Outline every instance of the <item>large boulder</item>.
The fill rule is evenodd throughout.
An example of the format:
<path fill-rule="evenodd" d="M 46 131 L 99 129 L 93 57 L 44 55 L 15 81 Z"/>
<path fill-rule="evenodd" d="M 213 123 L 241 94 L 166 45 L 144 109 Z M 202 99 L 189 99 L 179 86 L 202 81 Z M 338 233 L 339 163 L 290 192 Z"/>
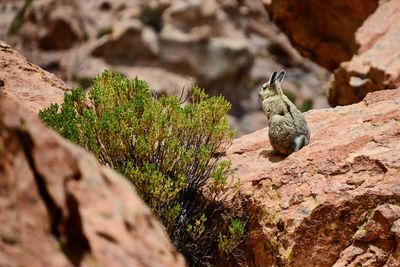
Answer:
<path fill-rule="evenodd" d="M 0 266 L 60 266 L 64 267 L 83 266 L 119 266 L 148 267 L 185 266 L 184 259 L 171 244 L 165 231 L 152 215 L 150 210 L 139 198 L 128 181 L 109 169 L 100 165 L 95 158 L 87 152 L 64 140 L 42 124 L 36 116 L 29 115 L 14 102 L 1 98 L 0 105 Z"/>
<path fill-rule="evenodd" d="M 334 72 L 334 80 L 329 91 L 329 102 L 332 106 L 352 104 L 361 101 L 367 93 L 375 91 L 396 88 L 400 86 L 400 51 L 399 47 L 400 39 L 400 15 L 400 1 L 382 1 L 382 3 L 373 15 L 371 15 L 357 31 L 355 37 L 359 48 L 357 52 L 350 61 L 342 63 L 338 69 Z"/>
<path fill-rule="evenodd" d="M 372 92 L 360 103 L 349 106 L 307 112 L 306 118 L 311 130 L 311 141 L 309 145 L 285 158 L 272 154 L 272 148 L 268 140 L 267 128 L 235 140 L 226 157 L 232 161 L 232 167 L 235 171 L 235 176 L 241 179 L 240 191 L 247 199 L 250 220 L 248 225 L 247 252 L 248 266 L 358 266 L 362 261 L 365 266 L 398 266 L 399 262 L 400 174 L 400 89 Z"/>
<path fill-rule="evenodd" d="M 17 52 L 4 42 L 0 41 L 0 98 L 12 99 L 17 102 L 23 105 L 25 109 L 33 113 L 37 113 L 41 109 L 48 106 L 52 103 L 57 102 L 62 102 L 64 93 L 70 88 L 62 81 L 52 74 L 27 61 L 27 59 Z"/>
<path fill-rule="evenodd" d="M 379 0 L 363 1 L 365 0 L 327 0 L 323 1 L 313 0 L 306 0 L 302 1 L 292 0 L 273 0 L 264 2 L 273 19 L 284 32 L 286 32 L 295 48 L 297 48 L 303 56 L 307 57 L 329 70 L 333 70 L 337 68 L 341 62 L 349 60 L 358 49 L 354 34 L 368 16 L 372 14 L 378 6 Z"/>

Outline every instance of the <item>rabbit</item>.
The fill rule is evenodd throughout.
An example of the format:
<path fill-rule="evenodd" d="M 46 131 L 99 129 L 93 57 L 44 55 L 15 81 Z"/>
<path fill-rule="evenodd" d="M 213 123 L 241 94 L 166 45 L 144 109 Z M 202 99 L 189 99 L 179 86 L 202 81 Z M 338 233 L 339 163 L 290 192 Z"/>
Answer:
<path fill-rule="evenodd" d="M 262 108 L 268 120 L 269 130 L 268 136 L 271 144 L 276 154 L 287 155 L 297 151 L 309 143 L 310 137 L 310 130 L 301 111 L 282 93 L 281 83 L 286 73 L 283 69 L 281 72 L 274 71 L 269 81 L 263 85 L 259 93 L 262 99 Z"/>

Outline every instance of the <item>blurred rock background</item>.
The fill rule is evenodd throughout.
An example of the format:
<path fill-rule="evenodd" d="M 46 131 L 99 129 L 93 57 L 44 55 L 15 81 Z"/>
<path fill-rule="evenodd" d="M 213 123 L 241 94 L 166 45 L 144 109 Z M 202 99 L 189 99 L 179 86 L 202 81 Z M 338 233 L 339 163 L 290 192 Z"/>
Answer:
<path fill-rule="evenodd" d="M 92 78 L 106 68 L 113 70 L 131 78 L 136 76 L 147 81 L 157 94 L 180 94 L 184 87 L 187 92 L 195 83 L 205 88 L 210 95 L 224 95 L 233 105 L 230 117 L 232 127 L 237 129 L 238 136 L 266 127 L 266 123 L 258 97 L 258 89 L 266 81 L 273 70 L 283 68 L 287 70 L 287 77 L 284 83 L 285 92 L 302 111 L 328 107 L 325 91 L 330 76 L 330 72 L 312 63 L 303 57 L 292 47 L 287 38 L 271 21 L 261 1 L 255 0 L 91 0 L 84 1 L 70 0 L 0 0 L 0 39 L 4 40 L 34 63 L 55 74 L 71 86 L 89 87 Z"/>

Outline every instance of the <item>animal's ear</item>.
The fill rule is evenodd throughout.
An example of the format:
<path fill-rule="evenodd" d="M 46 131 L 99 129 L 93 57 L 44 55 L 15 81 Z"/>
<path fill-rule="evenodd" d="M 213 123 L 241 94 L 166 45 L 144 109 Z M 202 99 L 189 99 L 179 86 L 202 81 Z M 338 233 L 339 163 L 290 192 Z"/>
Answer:
<path fill-rule="evenodd" d="M 282 82 L 282 81 L 284 78 L 286 74 L 285 70 L 282 70 L 278 75 L 276 79 L 277 80 L 280 82 Z"/>
<path fill-rule="evenodd" d="M 273 85 L 274 84 L 277 76 L 277 73 L 279 72 L 275 71 L 274 71 L 271 76 L 270 81 L 270 83 L 268 84 Z"/>

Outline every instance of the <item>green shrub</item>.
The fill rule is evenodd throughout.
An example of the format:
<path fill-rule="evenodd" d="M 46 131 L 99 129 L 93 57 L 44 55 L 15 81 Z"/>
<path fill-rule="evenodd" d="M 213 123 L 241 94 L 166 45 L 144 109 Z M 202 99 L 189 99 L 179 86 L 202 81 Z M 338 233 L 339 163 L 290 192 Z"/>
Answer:
<path fill-rule="evenodd" d="M 236 249 L 240 245 L 243 240 L 245 234 L 245 230 L 244 225 L 240 220 L 236 219 L 232 219 L 228 227 L 229 231 L 227 235 L 220 233 L 219 232 L 218 241 L 219 250 L 222 255 L 222 259 L 224 257 L 228 257 L 234 254 Z"/>
<path fill-rule="evenodd" d="M 64 102 L 61 106 L 54 104 L 39 113 L 45 123 L 73 142 L 82 146 L 94 153 L 102 164 L 112 167 L 129 179 L 139 194 L 161 221 L 174 244 L 187 258 L 192 265 L 209 265 L 235 254 L 244 238 L 243 214 L 239 205 L 227 207 L 228 199 L 238 199 L 236 190 L 231 188 L 235 182 L 228 182 L 230 163 L 221 159 L 234 134 L 229 127 L 226 115 L 231 105 L 221 97 L 209 97 L 199 88 L 193 88 L 189 103 L 183 104 L 180 98 L 171 96 L 158 98 L 152 94 L 147 83 L 139 79 L 129 80 L 120 75 L 106 71 L 93 81 L 93 86 L 87 94 L 81 89 L 75 89 L 65 94 Z"/>

